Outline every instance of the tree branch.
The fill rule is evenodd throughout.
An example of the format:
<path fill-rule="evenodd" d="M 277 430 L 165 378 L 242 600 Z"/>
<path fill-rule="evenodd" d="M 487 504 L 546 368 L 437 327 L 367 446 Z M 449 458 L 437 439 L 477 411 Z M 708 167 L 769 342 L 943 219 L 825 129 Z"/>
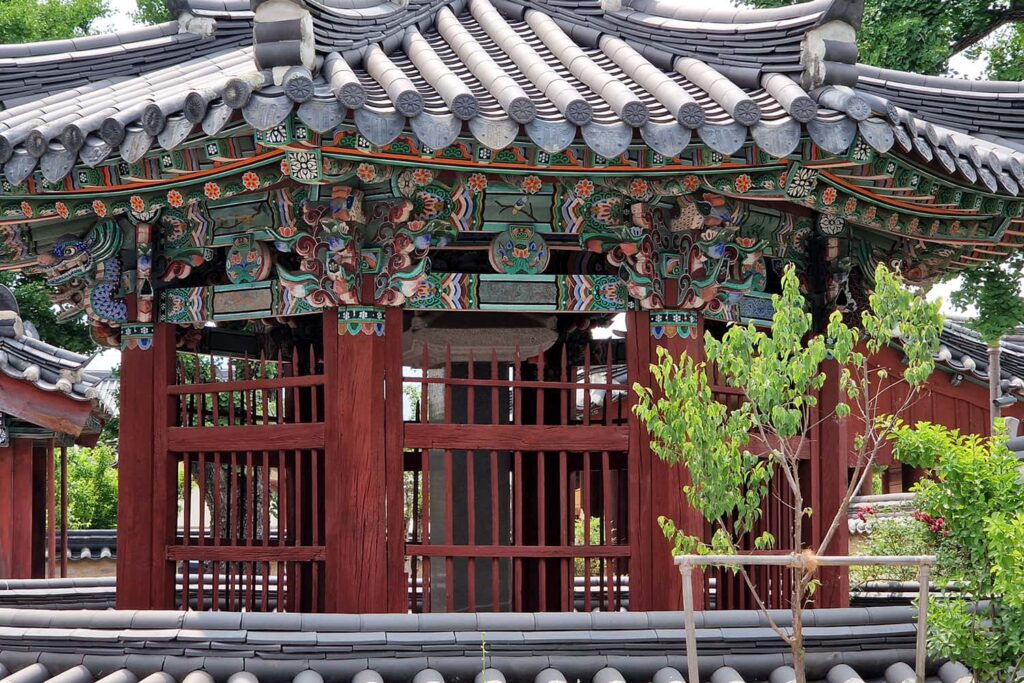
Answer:
<path fill-rule="evenodd" d="M 1009 23 L 1024 21 L 1024 7 L 1015 2 L 1010 8 L 993 14 L 988 22 L 977 30 L 961 37 L 950 46 L 950 54 L 955 55 L 979 43 L 1001 27 Z"/>

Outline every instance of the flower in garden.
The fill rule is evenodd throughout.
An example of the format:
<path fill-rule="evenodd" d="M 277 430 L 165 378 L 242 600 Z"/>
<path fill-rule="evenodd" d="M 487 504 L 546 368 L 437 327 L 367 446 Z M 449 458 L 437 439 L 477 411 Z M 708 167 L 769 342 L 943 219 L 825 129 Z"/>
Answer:
<path fill-rule="evenodd" d="M 177 190 L 172 190 L 167 193 L 167 200 L 169 205 L 176 208 L 183 206 L 184 200 L 183 195 Z"/>
<path fill-rule="evenodd" d="M 251 191 L 257 189 L 260 185 L 260 179 L 257 173 L 253 171 L 248 171 L 242 175 L 242 183 L 244 188 Z"/>

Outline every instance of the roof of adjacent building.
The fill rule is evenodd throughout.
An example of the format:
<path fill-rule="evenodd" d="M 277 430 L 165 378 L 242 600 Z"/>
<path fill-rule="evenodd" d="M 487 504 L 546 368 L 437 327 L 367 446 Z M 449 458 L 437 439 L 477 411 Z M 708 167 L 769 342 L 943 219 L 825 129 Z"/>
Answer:
<path fill-rule="evenodd" d="M 17 675 L 18 683 L 40 683 L 60 674 L 62 683 L 86 683 L 115 673 L 122 679 L 161 674 L 160 680 L 221 681 L 243 671 L 248 681 L 317 683 L 323 680 L 453 682 L 501 683 L 508 680 L 559 683 L 575 679 L 604 683 L 649 681 L 681 683 L 686 666 L 684 651 L 684 615 L 679 612 L 331 615 L 277 613 L 121 611 L 61 611 L 0 609 L 0 665 Z M 916 627 L 913 610 L 905 606 L 836 610 L 806 611 L 807 676 L 812 680 L 911 680 Z M 776 683 L 792 680 L 788 649 L 769 626 L 765 615 L 752 611 L 721 611 L 696 614 L 700 680 L 722 683 L 770 679 Z M 956 683 L 966 677 L 965 669 L 951 664 L 940 669 L 933 663 L 928 670 L 944 683 Z M 778 610 L 771 615 L 783 626 L 789 623 L 789 613 Z"/>
<path fill-rule="evenodd" d="M 182 0 L 171 3 L 179 18 L 174 22 L 108 35 L 0 48 L 0 159 L 9 182 L 20 183 L 38 167 L 49 182 L 62 178 L 79 162 L 92 167 L 114 155 L 135 162 L 154 146 L 171 149 L 193 134 L 217 135 L 237 112 L 255 130 L 272 129 L 293 112 L 314 131 L 324 132 L 350 120 L 371 144 L 384 145 L 409 130 L 428 148 L 443 149 L 465 130 L 490 148 L 504 148 L 523 133 L 544 150 L 559 151 L 579 136 L 602 157 L 613 158 L 638 138 L 657 152 L 674 157 L 695 135 L 710 148 L 729 155 L 752 137 L 761 149 L 778 158 L 792 153 L 804 134 L 833 154 L 847 149 L 858 133 L 881 152 L 895 145 L 989 190 L 1017 194 L 1024 177 L 1020 84 L 946 81 L 858 66 L 856 36 L 863 9 L 861 0 L 820 0 L 776 9 L 694 8 L 672 0 L 414 0 L 407 4 L 370 0 L 293 3 L 285 14 L 240 0 Z"/>
<path fill-rule="evenodd" d="M 0 372 L 9 377 L 26 382 L 44 391 L 59 393 L 77 401 L 98 401 L 100 394 L 98 387 L 102 378 L 85 370 L 92 357 L 72 352 L 42 341 L 33 334 L 33 328 L 22 321 L 16 312 L 0 309 Z"/>
<path fill-rule="evenodd" d="M 979 334 L 963 323 L 947 320 L 940 336 L 940 347 L 935 356 L 936 361 L 950 370 L 985 383 L 989 381 L 989 363 L 988 346 L 981 338 Z M 1024 389 L 1024 343 L 1017 341 L 1014 336 L 1000 340 L 1000 379 L 1004 393 L 1021 393 Z"/>

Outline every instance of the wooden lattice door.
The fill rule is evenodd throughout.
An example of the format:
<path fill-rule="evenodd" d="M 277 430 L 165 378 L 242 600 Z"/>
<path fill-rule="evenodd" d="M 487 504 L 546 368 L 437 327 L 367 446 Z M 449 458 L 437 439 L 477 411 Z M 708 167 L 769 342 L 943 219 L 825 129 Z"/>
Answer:
<path fill-rule="evenodd" d="M 181 609 L 268 611 L 320 611 L 323 607 L 323 422 L 324 387 L 323 362 L 313 345 L 294 346 L 271 357 L 179 353 L 169 392 L 170 403 L 169 456 L 178 479 L 176 500 L 179 516 L 174 543 L 167 547 L 167 559 L 174 562 L 176 573 L 175 605 Z"/>
<path fill-rule="evenodd" d="M 486 328 L 493 320 L 474 321 L 465 313 L 457 322 L 465 335 L 406 330 L 403 346 L 405 365 L 402 381 L 407 403 L 403 440 L 405 570 L 409 580 L 408 609 L 416 612 L 457 611 L 617 610 L 627 606 L 637 493 L 630 475 L 629 381 L 623 339 L 593 337 L 587 319 L 550 321 L 556 332 L 544 327 L 543 342 L 518 344 L 523 326 L 537 323 L 533 318 L 503 314 L 500 328 Z"/>

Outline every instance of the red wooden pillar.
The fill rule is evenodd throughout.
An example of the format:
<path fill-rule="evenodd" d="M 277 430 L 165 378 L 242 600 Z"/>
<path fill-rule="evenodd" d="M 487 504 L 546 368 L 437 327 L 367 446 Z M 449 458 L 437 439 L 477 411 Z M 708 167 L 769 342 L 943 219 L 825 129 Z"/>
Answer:
<path fill-rule="evenodd" d="M 811 520 L 811 543 L 817 549 L 841 505 L 848 485 L 848 467 L 852 444 L 850 425 L 851 418 L 839 419 L 832 414 L 841 397 L 839 382 L 841 367 L 832 360 L 823 364 L 827 379 L 821 391 L 820 410 L 822 415 L 833 415 L 821 424 L 818 438 L 811 451 L 811 486 L 814 514 Z M 819 577 L 822 583 L 815 595 L 815 607 L 826 608 L 849 606 L 849 569 L 836 567 L 820 569 Z M 847 555 L 849 550 L 848 528 L 845 518 L 825 551 L 825 555 Z"/>
<path fill-rule="evenodd" d="M 36 525 L 33 520 L 33 470 L 33 441 L 26 439 L 12 438 L 10 447 L 0 448 L 0 578 L 25 579 L 33 577 L 33 530 Z"/>
<path fill-rule="evenodd" d="M 120 398 L 120 427 L 118 469 L 119 484 L 117 582 L 117 609 L 168 609 L 173 607 L 174 567 L 166 558 L 166 547 L 174 541 L 177 502 L 175 460 L 169 456 L 166 446 L 171 414 L 167 389 L 173 378 L 175 351 L 175 334 L 173 325 L 159 324 L 155 327 L 153 342 L 149 349 L 137 348 L 122 351 Z"/>
<path fill-rule="evenodd" d="M 630 467 L 635 468 L 639 491 L 639 544 L 635 543 L 631 563 L 630 608 L 637 610 L 676 610 L 682 608 L 682 580 L 671 554 L 672 547 L 660 530 L 658 519 L 662 515 L 673 520 L 686 533 L 700 537 L 704 535 L 705 523 L 700 514 L 689 505 L 682 490 L 689 481 L 689 474 L 682 468 L 664 463 L 651 451 L 649 435 L 631 411 L 631 449 L 636 448 L 636 457 L 630 457 Z M 703 319 L 699 316 L 691 317 L 692 325 L 662 324 L 659 319 L 652 327 L 651 314 L 645 312 L 628 313 L 628 356 L 630 380 L 649 387 L 652 380 L 649 365 L 657 362 L 657 348 L 664 347 L 677 359 L 685 352 L 697 361 L 703 361 Z M 703 609 L 706 601 L 703 579 L 697 572 L 694 578 L 694 604 L 696 609 Z"/>
<path fill-rule="evenodd" d="M 384 397 L 387 337 L 375 333 L 368 326 L 353 332 L 348 326 L 339 330 L 337 310 L 324 312 L 324 357 L 326 380 L 325 415 L 326 425 L 324 505 L 325 523 L 325 611 L 330 612 L 385 612 L 389 609 L 386 505 L 385 422 L 386 411 Z M 386 334 L 401 334 L 400 324 L 397 331 L 389 325 Z M 400 499 L 396 514 L 401 514 Z M 400 395 L 392 399 L 401 401 Z"/>

